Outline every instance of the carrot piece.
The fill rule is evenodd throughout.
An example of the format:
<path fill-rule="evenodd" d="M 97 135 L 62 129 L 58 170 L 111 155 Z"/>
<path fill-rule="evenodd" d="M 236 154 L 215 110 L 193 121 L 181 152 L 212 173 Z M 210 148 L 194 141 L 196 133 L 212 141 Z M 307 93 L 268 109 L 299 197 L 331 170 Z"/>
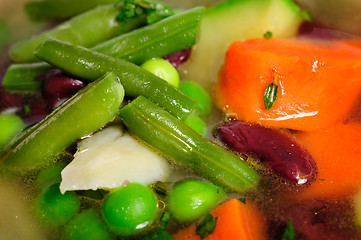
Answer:
<path fill-rule="evenodd" d="M 261 215 L 254 205 L 248 201 L 245 205 L 237 199 L 231 199 L 214 209 L 211 213 L 214 217 L 218 217 L 217 224 L 213 232 L 203 240 L 222 240 L 226 239 L 239 240 L 258 240 L 265 239 L 265 224 Z M 177 240 L 199 240 L 201 239 L 196 233 L 195 223 L 190 226 L 180 231 L 172 236 Z"/>
<path fill-rule="evenodd" d="M 296 139 L 309 151 L 316 163 L 318 168 L 318 176 L 316 181 L 311 186 L 307 188 L 295 197 L 310 198 L 314 198 L 323 199 L 335 196 L 344 195 L 352 193 L 361 187 L 361 166 L 360 162 L 361 156 L 361 123 L 349 123 L 347 124 L 339 124 L 327 129 L 310 132 L 299 132 L 295 134 Z"/>
<path fill-rule="evenodd" d="M 341 41 L 325 42 L 314 42 L 297 40 L 265 39 L 253 39 L 242 42 L 234 42 L 228 50 L 224 66 L 220 74 L 219 80 L 215 87 L 215 96 L 217 106 L 227 112 L 236 114 L 240 120 L 251 122 L 257 122 L 270 127 L 285 128 L 308 131 L 326 127 L 343 120 L 350 111 L 358 98 L 361 91 L 361 48 L 355 44 L 351 44 Z M 275 78 L 279 87 L 278 96 L 273 106 L 267 111 L 264 105 L 264 93 L 267 85 L 272 83 Z"/>

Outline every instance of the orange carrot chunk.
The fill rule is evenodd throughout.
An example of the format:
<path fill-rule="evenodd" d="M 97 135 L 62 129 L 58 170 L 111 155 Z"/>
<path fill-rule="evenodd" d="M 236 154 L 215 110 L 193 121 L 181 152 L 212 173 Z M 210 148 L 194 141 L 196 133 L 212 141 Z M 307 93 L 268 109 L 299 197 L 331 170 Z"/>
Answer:
<path fill-rule="evenodd" d="M 361 91 L 361 48 L 354 44 L 350 44 L 342 41 L 324 42 L 314 42 L 303 40 L 259 39 L 252 39 L 242 42 L 234 42 L 230 47 L 227 53 L 225 63 L 218 82 L 215 87 L 215 96 L 218 107 L 229 113 L 235 113 L 240 120 L 259 123 L 270 127 L 285 128 L 310 131 L 326 127 L 343 120 L 350 111 L 358 98 Z M 268 84 L 272 84 L 275 80 L 278 86 L 278 94 L 273 106 L 268 111 L 265 107 L 264 98 L 265 90 Z"/>
<path fill-rule="evenodd" d="M 265 239 L 265 224 L 261 215 L 254 205 L 248 201 L 245 205 L 237 199 L 231 199 L 219 206 L 210 213 L 215 217 L 218 217 L 216 226 L 213 232 L 203 240 L 234 240 L 260 240 Z M 196 227 L 194 223 L 190 226 L 180 231 L 172 236 L 177 240 L 202 240 L 196 233 Z"/>
<path fill-rule="evenodd" d="M 298 195 L 295 197 L 310 198 L 314 198 L 323 199 L 336 196 L 344 195 L 352 193 L 361 187 L 361 123 L 350 123 L 346 124 L 340 124 L 327 129 L 310 132 L 299 132 L 295 134 L 296 139 L 298 139 L 300 144 L 304 145 L 312 156 L 318 167 L 318 173 L 317 180 L 311 184 L 311 186 L 302 191 L 300 196 Z"/>

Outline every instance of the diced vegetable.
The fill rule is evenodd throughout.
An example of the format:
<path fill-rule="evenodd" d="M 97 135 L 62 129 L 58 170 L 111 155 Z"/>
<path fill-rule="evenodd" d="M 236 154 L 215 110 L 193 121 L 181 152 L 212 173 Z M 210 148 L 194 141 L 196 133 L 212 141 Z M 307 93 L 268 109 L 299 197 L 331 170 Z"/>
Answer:
<path fill-rule="evenodd" d="M 177 183 L 170 191 L 166 200 L 169 211 L 175 219 L 181 222 L 190 222 L 196 220 L 214 208 L 218 203 L 224 199 L 226 195 L 224 191 L 220 188 L 210 183 L 204 181 L 196 180 L 188 180 L 181 182 Z"/>
<path fill-rule="evenodd" d="M 10 54 L 13 59 L 18 62 L 29 62 L 40 61 L 34 56 L 33 52 L 46 38 L 50 37 L 75 44 L 81 45 L 85 47 L 90 47 L 109 39 L 118 35 L 120 31 L 120 27 L 121 23 L 115 20 L 116 16 L 119 14 L 119 10 L 112 5 L 108 5 L 104 6 L 100 6 L 75 17 L 48 31 L 42 33 L 29 39 L 26 39 L 18 43 L 11 49 Z M 145 16 L 141 16 L 131 21 L 128 21 L 125 27 L 125 31 L 128 31 L 145 24 Z"/>
<path fill-rule="evenodd" d="M 317 131 L 309 132 L 299 132 L 295 134 L 296 139 L 303 145 L 312 156 L 315 161 L 318 168 L 318 175 L 316 181 L 310 186 L 295 196 L 299 198 L 327 199 L 336 196 L 343 196 L 354 192 L 361 187 L 361 170 L 359 160 L 361 157 L 361 123 L 349 123 L 347 124 L 339 124 L 325 129 L 321 129 Z"/>
<path fill-rule="evenodd" d="M 73 216 L 77 213 L 80 207 L 80 201 L 77 196 L 74 192 L 66 192 L 65 194 L 61 194 L 59 188 L 59 184 L 54 184 L 48 188 L 43 190 L 36 198 L 34 202 L 34 208 L 33 206 L 34 215 L 37 220 L 44 225 L 49 226 L 60 226 L 64 224 Z"/>
<path fill-rule="evenodd" d="M 1 153 L 1 149 L 5 147 L 17 133 L 21 131 L 21 129 L 25 127 L 25 125 L 21 118 L 15 115 L 16 114 L 4 113 L 0 113 L 0 151 Z"/>
<path fill-rule="evenodd" d="M 199 41 L 194 49 L 192 49 L 192 55 L 190 61 L 181 66 L 181 70 L 185 70 L 183 78 L 196 81 L 207 90 L 211 90 L 211 88 L 217 79 L 218 73 L 223 62 L 225 54 L 229 46 L 233 41 L 254 38 L 262 38 L 266 32 L 272 32 L 273 38 L 282 38 L 294 36 L 297 32 L 300 25 L 308 16 L 305 12 L 301 11 L 295 3 L 291 0 L 228 0 L 212 7 L 206 12 L 202 20 Z"/>
<path fill-rule="evenodd" d="M 78 144 L 78 151 L 75 153 L 73 161 L 61 172 L 62 178 L 60 188 L 62 192 L 76 190 L 99 189 L 113 189 L 121 186 L 127 181 L 140 183 L 146 185 L 159 181 L 166 181 L 170 170 L 170 167 L 164 158 L 153 152 L 133 138 L 116 126 L 112 126 L 106 128 L 90 137 L 83 140 Z"/>
<path fill-rule="evenodd" d="M 240 157 L 229 152 L 193 131 L 184 122 L 180 121 L 163 109 L 151 101 L 140 95 L 136 100 L 121 108 L 119 115 L 129 130 L 150 145 L 156 148 L 166 155 L 172 158 L 175 162 L 191 169 L 229 192 L 242 192 L 255 186 L 259 179 L 258 174 Z"/>
<path fill-rule="evenodd" d="M 134 97 L 141 95 L 148 97 L 179 118 L 182 119 L 189 115 L 195 107 L 196 103 L 186 95 L 162 79 L 130 62 L 98 53 L 97 52 L 56 40 L 48 39 L 36 50 L 35 55 L 40 58 L 65 71 L 71 74 L 87 80 L 94 80 L 108 72 L 114 72 L 121 82 L 128 97 Z"/>
<path fill-rule="evenodd" d="M 39 21 L 45 21 L 62 20 L 76 15 L 91 9 L 99 5 L 114 4 L 117 0 L 66 0 L 40 0 L 35 1 L 30 1 L 25 4 L 25 10 L 32 20 Z"/>
<path fill-rule="evenodd" d="M 168 61 L 161 58 L 154 58 L 144 62 L 141 66 L 142 68 L 146 70 L 163 79 L 175 87 L 179 88 L 179 84 L 180 78 L 179 80 L 179 75 L 175 67 L 169 62 Z"/>
<path fill-rule="evenodd" d="M 114 119 L 123 100 L 124 94 L 124 89 L 113 74 L 108 74 L 87 86 L 55 110 L 44 119 L 32 127 L 19 134 L 15 140 L 4 151 L 1 156 L 1 165 L 0 167 L 1 173 L 6 175 L 14 171 L 21 171 L 29 169 L 36 169 L 52 160 L 53 158 L 76 140 L 104 126 L 105 124 Z"/>
<path fill-rule="evenodd" d="M 85 210 L 75 216 L 65 225 L 64 230 L 64 240 L 80 240 L 84 239 L 91 240 L 109 240 L 113 239 L 112 235 L 108 232 L 104 224 L 97 214 L 95 210 L 89 209 L 90 210 Z"/>
<path fill-rule="evenodd" d="M 144 27 L 121 35 L 99 44 L 91 49 L 107 55 L 121 58 L 137 64 L 140 64 L 151 58 L 161 57 L 193 46 L 196 41 L 201 17 L 204 7 L 198 7 L 174 15 L 156 23 Z M 22 64 L 13 64 L 8 68 L 3 80 L 3 87 L 8 90 L 26 91 L 35 90 L 39 88 L 41 83 L 35 80 L 37 76 L 46 72 L 52 68 L 49 64 L 43 63 L 24 63 Z"/>
<path fill-rule="evenodd" d="M 249 122 L 255 122 L 274 127 L 309 131 L 327 127 L 333 124 L 344 120 L 358 99 L 361 89 L 361 80 L 360 76 L 361 66 L 361 48 L 354 47 L 342 41 L 326 41 L 265 39 L 253 39 L 242 42 L 234 42 L 229 48 L 224 66 L 219 81 L 216 86 L 216 105 L 227 112 L 236 113 L 239 119 Z M 279 86 L 278 95 L 271 109 L 266 110 L 264 103 L 264 93 L 267 85 L 273 82 L 276 77 Z M 347 79 L 347 83 L 343 82 Z"/>
<path fill-rule="evenodd" d="M 157 208 L 157 200 L 151 189 L 138 183 L 133 183 L 128 184 L 109 194 L 105 200 L 102 209 L 104 218 L 110 229 L 115 233 L 121 236 L 131 236 L 146 230 L 152 223 L 155 219 L 158 211 Z"/>
<path fill-rule="evenodd" d="M 254 204 L 248 201 L 246 205 L 234 198 L 222 204 L 210 213 L 212 216 L 217 217 L 217 223 L 214 231 L 204 238 L 205 240 L 226 239 L 258 240 L 267 239 L 265 238 L 266 230 L 266 226 L 261 214 Z M 173 235 L 175 240 L 201 240 L 200 236 L 196 234 L 196 226 L 194 224 L 189 227 L 184 229 Z"/>

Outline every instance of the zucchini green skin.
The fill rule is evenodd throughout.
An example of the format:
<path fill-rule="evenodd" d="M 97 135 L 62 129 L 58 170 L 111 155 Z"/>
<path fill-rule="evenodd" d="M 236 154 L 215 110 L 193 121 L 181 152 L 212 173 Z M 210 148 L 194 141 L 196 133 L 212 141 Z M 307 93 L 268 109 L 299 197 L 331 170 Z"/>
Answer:
<path fill-rule="evenodd" d="M 28 39 L 21 41 L 12 47 L 10 51 L 10 55 L 13 60 L 17 62 L 31 62 L 40 61 L 34 56 L 33 52 L 45 39 L 49 37 L 71 43 L 87 47 L 91 47 L 99 43 L 119 35 L 121 27 L 121 22 L 117 21 L 115 17 L 119 14 L 119 10 L 112 5 L 105 5 L 103 6 L 99 6 L 91 10 L 77 16 L 69 20 L 50 30 Z M 129 21 L 125 24 L 125 31 L 128 31 L 140 26 L 146 24 L 146 19 L 145 15 Z"/>
<path fill-rule="evenodd" d="M 204 7 L 197 7 L 190 10 L 179 13 L 155 23 L 121 35 L 99 44 L 92 48 L 94 50 L 100 53 L 124 59 L 133 63 L 140 64 L 151 58 L 161 57 L 193 46 L 196 42 L 201 18 L 204 11 Z M 43 63 L 21 63 L 19 64 L 12 64 L 8 69 L 3 79 L 3 85 L 6 90 L 15 91 L 28 91 L 37 90 L 41 87 L 41 82 L 35 80 L 35 77 L 48 71 L 53 68 L 49 64 Z"/>
<path fill-rule="evenodd" d="M 63 150 L 78 139 L 102 127 L 115 118 L 118 112 L 124 96 L 124 89 L 115 75 L 111 73 L 90 84 L 53 111 L 52 113 L 42 120 L 16 137 L 5 149 L 0 158 L 0 168 L 1 176 L 5 172 L 23 172 L 24 170 L 37 169 L 55 158 Z"/>
<path fill-rule="evenodd" d="M 114 4 L 117 0 L 75 0 L 77 1 L 71 0 L 43 0 L 41 1 L 32 1 L 25 4 L 25 10 L 28 15 L 32 20 L 39 21 L 49 21 L 60 20 L 68 18 L 76 15 L 86 11 L 95 7 L 99 5 Z"/>
<path fill-rule="evenodd" d="M 189 115 L 196 107 L 196 102 L 176 88 L 164 80 L 132 63 L 119 58 L 115 58 L 78 46 L 52 39 L 46 39 L 35 52 L 36 56 L 56 67 L 72 75 L 91 81 L 96 79 L 108 72 L 112 72 L 117 76 L 124 87 L 126 95 L 130 97 L 136 97 L 140 95 L 146 96 L 182 120 Z"/>
<path fill-rule="evenodd" d="M 183 122 L 179 120 L 157 105 L 143 96 L 140 96 L 132 102 L 120 109 L 119 115 L 123 122 L 132 133 L 170 158 L 175 162 L 191 169 L 208 180 L 221 187 L 228 192 L 234 192 L 241 193 L 257 185 L 260 176 L 245 162 L 239 157 L 224 149 L 195 132 Z"/>

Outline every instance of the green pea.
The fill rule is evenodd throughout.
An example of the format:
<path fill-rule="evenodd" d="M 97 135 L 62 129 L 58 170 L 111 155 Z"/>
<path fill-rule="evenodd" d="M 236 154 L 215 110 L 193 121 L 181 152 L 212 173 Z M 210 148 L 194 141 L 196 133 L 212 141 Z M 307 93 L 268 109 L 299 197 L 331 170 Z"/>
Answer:
<path fill-rule="evenodd" d="M 86 210 L 75 216 L 65 225 L 64 231 L 64 235 L 66 240 L 84 240 L 82 239 L 91 240 L 106 240 L 113 239 L 111 234 L 107 230 L 105 226 L 94 210 Z"/>
<path fill-rule="evenodd" d="M 102 210 L 105 220 L 112 232 L 122 236 L 129 236 L 134 235 L 146 229 L 155 220 L 157 213 L 157 200 L 151 189 L 138 183 L 131 183 L 109 194 L 104 201 Z"/>
<path fill-rule="evenodd" d="M 59 226 L 63 225 L 77 213 L 80 207 L 80 201 L 77 196 L 75 192 L 66 192 L 65 194 L 61 194 L 59 187 L 59 184 L 55 184 L 42 191 L 36 198 L 34 204 L 34 214 L 36 219 L 41 223 L 48 226 Z"/>
<path fill-rule="evenodd" d="M 226 195 L 224 191 L 219 187 L 208 182 L 197 180 L 188 180 L 176 184 L 170 192 L 166 203 L 168 207 L 170 212 L 174 218 L 181 222 L 190 222 L 195 220 L 207 213 L 217 205 L 220 201 L 224 199 Z"/>
<path fill-rule="evenodd" d="M 66 164 L 65 162 L 58 162 L 48 167 L 41 170 L 38 175 L 35 181 L 38 187 L 42 188 L 46 188 L 56 183 L 60 183 L 61 181 L 61 171 L 65 168 Z"/>
<path fill-rule="evenodd" d="M 17 116 L 13 114 L 9 114 L 3 113 L 1 114 L 0 115 L 0 149 L 2 148 L 9 143 L 16 133 L 18 133 L 24 126 L 24 124 L 20 117 Z"/>
<path fill-rule="evenodd" d="M 205 136 L 207 133 L 207 125 L 198 115 L 192 114 L 191 114 L 184 120 L 185 124 L 192 128 L 195 131 L 201 135 Z"/>
<path fill-rule="evenodd" d="M 161 78 L 165 80 L 172 85 L 178 88 L 180 80 L 179 79 L 179 75 L 175 67 L 169 62 L 168 61 L 161 58 L 155 58 L 147 61 L 142 64 L 141 67 L 146 70 Z"/>
<path fill-rule="evenodd" d="M 187 95 L 193 99 L 197 102 L 198 102 L 196 109 L 197 112 L 201 118 L 204 118 L 208 116 L 211 110 L 212 106 L 211 99 L 209 95 L 206 90 L 203 89 L 198 83 L 191 81 L 183 81 L 180 86 L 180 90 Z"/>

